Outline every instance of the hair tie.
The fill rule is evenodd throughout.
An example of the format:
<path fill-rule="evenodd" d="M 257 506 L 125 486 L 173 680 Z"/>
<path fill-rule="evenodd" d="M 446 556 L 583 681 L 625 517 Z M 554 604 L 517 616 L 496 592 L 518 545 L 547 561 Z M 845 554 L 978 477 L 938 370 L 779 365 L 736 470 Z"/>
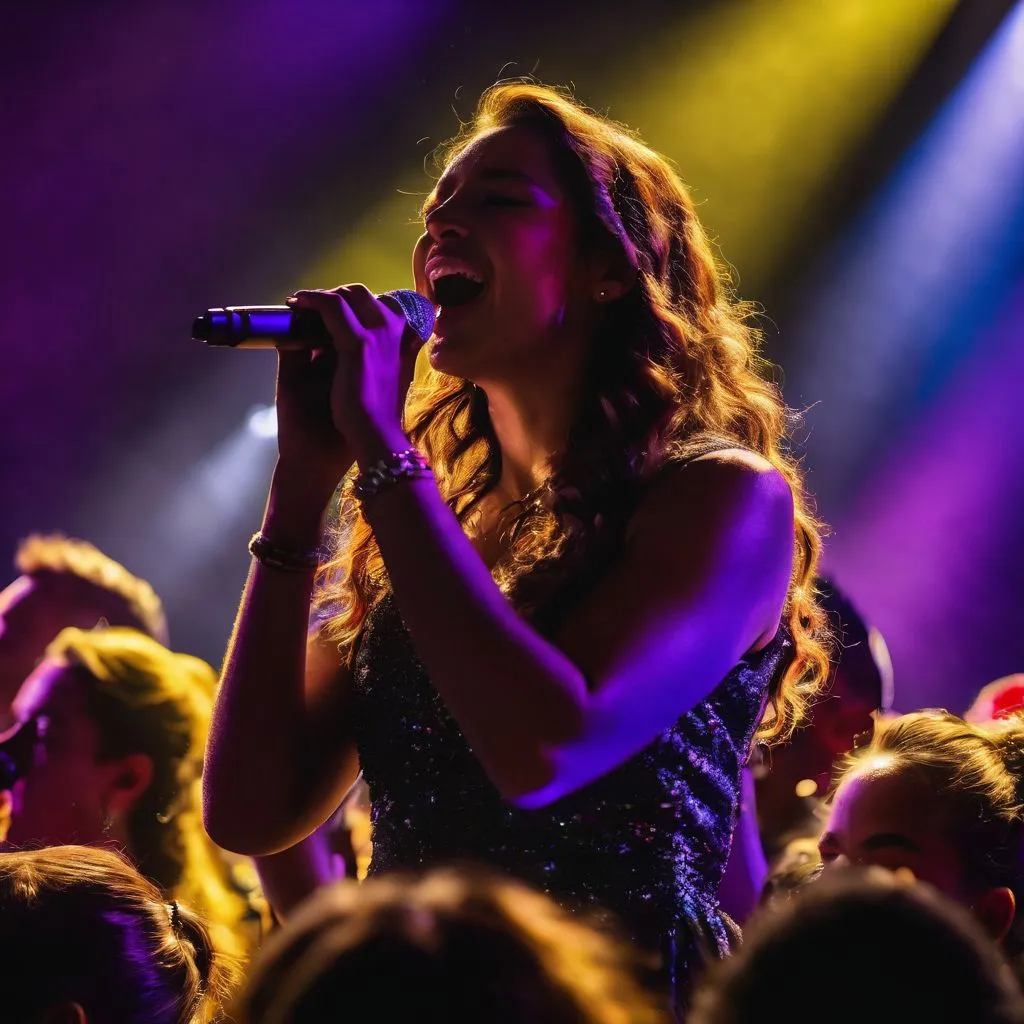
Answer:
<path fill-rule="evenodd" d="M 180 930 L 181 920 L 179 907 L 176 900 L 167 903 L 171 928 L 176 933 Z"/>

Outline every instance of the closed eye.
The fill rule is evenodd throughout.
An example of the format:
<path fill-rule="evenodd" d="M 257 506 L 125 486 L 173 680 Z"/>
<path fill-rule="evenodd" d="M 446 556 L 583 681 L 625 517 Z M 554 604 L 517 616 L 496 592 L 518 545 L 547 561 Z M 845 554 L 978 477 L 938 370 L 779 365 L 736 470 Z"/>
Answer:
<path fill-rule="evenodd" d="M 511 196 L 495 194 L 484 196 L 481 201 L 482 205 L 498 206 L 521 207 L 529 205 L 526 201 Z"/>
<path fill-rule="evenodd" d="M 916 841 L 902 834 L 893 832 L 874 833 L 862 842 L 862 848 L 874 851 L 888 849 L 897 849 L 920 853 L 922 848 Z"/>

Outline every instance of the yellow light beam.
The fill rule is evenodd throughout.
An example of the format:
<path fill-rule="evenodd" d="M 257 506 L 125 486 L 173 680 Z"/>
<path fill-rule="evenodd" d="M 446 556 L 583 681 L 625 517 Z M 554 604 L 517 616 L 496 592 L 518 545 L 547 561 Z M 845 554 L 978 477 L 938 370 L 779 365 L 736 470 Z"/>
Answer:
<path fill-rule="evenodd" d="M 805 219 L 813 218 L 838 167 L 848 158 L 913 74 L 927 50 L 951 15 L 957 0 L 746 0 L 715 4 L 701 16 L 670 27 L 663 38 L 627 64 L 629 70 L 602 83 L 592 102 L 609 105 L 612 116 L 639 127 L 648 142 L 673 159 L 701 205 L 701 214 L 728 258 L 749 285 L 762 281 Z"/>
<path fill-rule="evenodd" d="M 730 262 L 741 271 L 746 290 L 756 290 L 806 219 L 814 217 L 837 167 L 850 155 L 909 78 L 951 14 L 957 0 L 722 0 L 707 10 L 666 27 L 664 35 L 641 50 L 623 54 L 592 88 L 584 82 L 579 94 L 593 106 L 639 129 L 646 140 L 674 160 L 701 205 L 701 214 Z M 303 285 L 325 285 L 358 279 L 378 292 L 410 283 L 410 252 L 421 228 L 414 222 L 420 197 L 397 192 L 425 193 L 431 181 L 420 165 L 405 171 L 365 216 L 345 231 L 344 242 L 319 256 L 299 277 Z"/>

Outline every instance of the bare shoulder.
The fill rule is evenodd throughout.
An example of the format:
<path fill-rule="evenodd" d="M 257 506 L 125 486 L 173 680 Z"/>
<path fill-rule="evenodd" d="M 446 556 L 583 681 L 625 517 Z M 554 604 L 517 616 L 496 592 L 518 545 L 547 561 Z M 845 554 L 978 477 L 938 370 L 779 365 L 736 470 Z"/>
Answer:
<path fill-rule="evenodd" d="M 790 580 L 794 542 L 793 497 L 784 475 L 766 459 L 738 448 L 666 466 L 654 477 L 633 513 L 623 550 L 604 578 L 567 619 L 559 636 L 560 647 L 581 667 L 596 692 L 622 685 L 632 694 L 657 692 L 665 699 L 651 702 L 680 714 L 704 697 L 747 652 L 760 647 L 776 633 Z M 680 679 L 688 679 L 693 688 L 680 687 Z"/>
<path fill-rule="evenodd" d="M 703 527 L 710 529 L 726 527 L 738 520 L 753 518 L 768 527 L 768 520 L 791 530 L 793 514 L 793 496 L 788 483 L 778 468 L 758 453 L 741 447 L 712 452 L 689 461 L 665 467 L 640 501 L 630 525 L 630 534 L 661 534 Z"/>
<path fill-rule="evenodd" d="M 781 475 L 773 464 L 763 456 L 750 449 L 737 447 L 714 451 L 698 457 L 688 463 L 684 463 L 672 468 L 679 472 L 687 466 L 718 465 L 744 467 L 753 473 L 768 474 L 776 474 L 781 480 Z"/>

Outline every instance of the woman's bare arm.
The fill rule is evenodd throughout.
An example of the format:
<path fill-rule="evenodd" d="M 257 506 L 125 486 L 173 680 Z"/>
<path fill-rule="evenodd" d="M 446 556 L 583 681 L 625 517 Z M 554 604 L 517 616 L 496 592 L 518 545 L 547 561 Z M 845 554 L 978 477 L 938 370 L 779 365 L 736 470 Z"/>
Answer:
<path fill-rule="evenodd" d="M 212 839 L 224 848 L 248 855 L 273 854 L 292 846 L 315 829 L 334 810 L 358 773 L 355 749 L 346 714 L 349 676 L 335 647 L 307 634 L 314 573 L 285 572 L 253 563 L 226 658 L 215 707 L 204 773 L 204 821 Z M 276 543 L 298 549 L 314 549 L 320 538 L 320 514 L 308 511 L 314 503 L 281 498 L 281 494 L 295 495 L 297 488 L 279 488 L 275 482 L 263 530 Z"/>
<path fill-rule="evenodd" d="M 341 858 L 336 851 L 336 842 L 331 830 L 336 826 L 333 814 L 312 833 L 295 845 L 279 853 L 253 858 L 264 894 L 278 921 L 284 921 L 295 908 L 318 889 L 345 876 Z"/>

